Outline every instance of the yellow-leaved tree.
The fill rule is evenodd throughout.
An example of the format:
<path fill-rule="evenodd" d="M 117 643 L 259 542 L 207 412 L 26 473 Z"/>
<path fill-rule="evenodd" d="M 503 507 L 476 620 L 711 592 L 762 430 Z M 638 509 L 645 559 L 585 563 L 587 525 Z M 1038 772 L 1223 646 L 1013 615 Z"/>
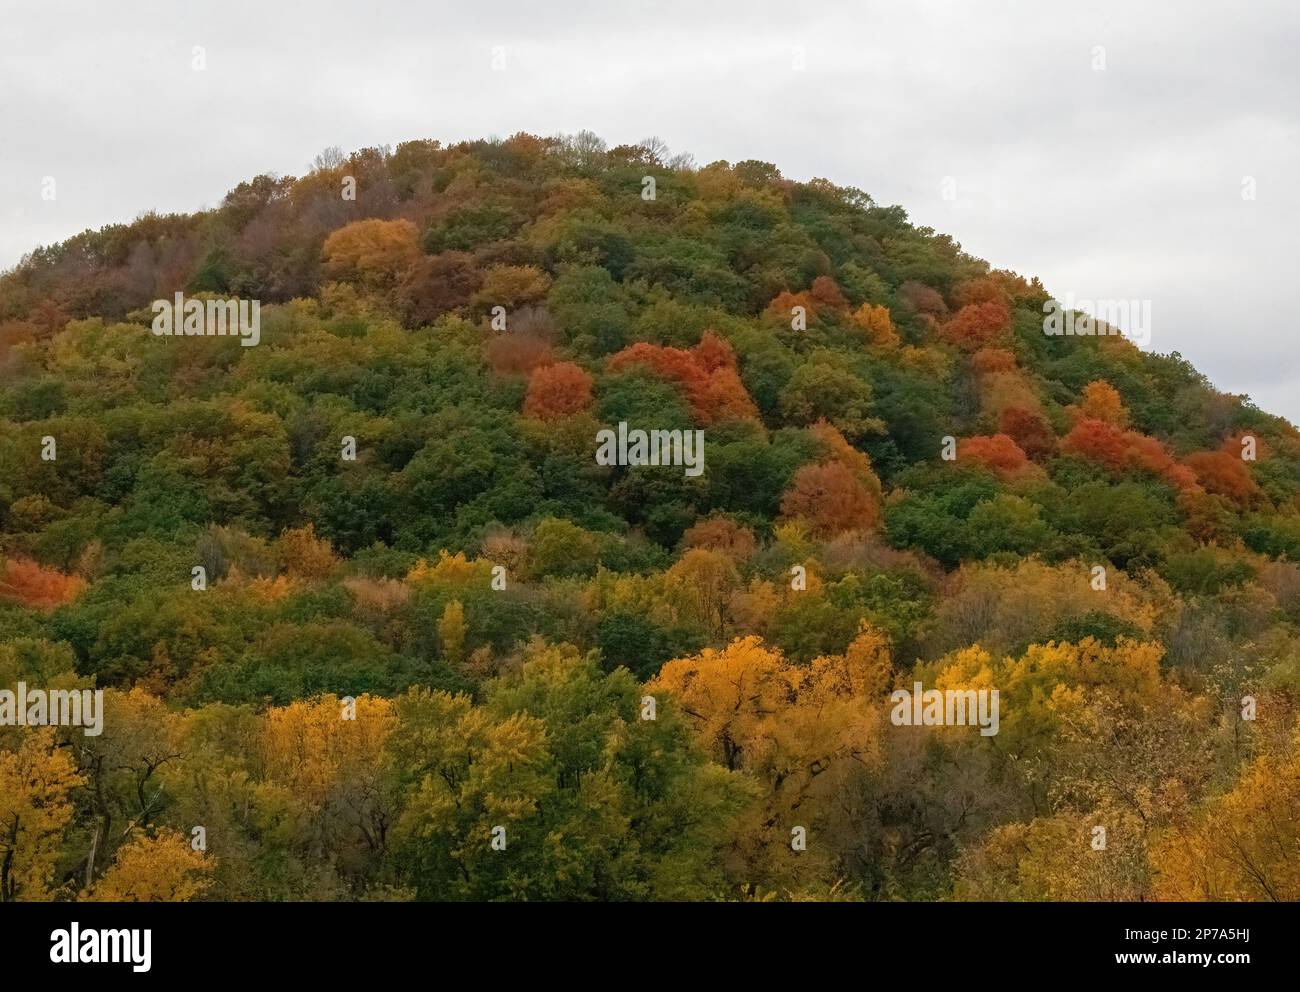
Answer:
<path fill-rule="evenodd" d="M 746 771 L 761 782 L 765 797 L 736 840 L 736 853 L 753 881 L 788 886 L 829 883 L 842 874 L 847 850 L 854 845 L 853 820 L 866 775 L 877 766 L 879 731 L 891 671 L 887 638 L 880 632 L 865 626 L 843 655 L 818 657 L 809 665 L 796 664 L 755 636 L 737 639 L 721 651 L 707 648 L 699 654 L 667 662 L 646 690 L 670 693 L 691 721 L 697 738 L 726 769 Z M 803 828 L 804 851 L 792 844 L 796 828 Z"/>
<path fill-rule="evenodd" d="M 449 662 L 458 663 L 463 660 L 465 643 L 468 631 L 463 604 L 458 600 L 452 600 L 446 604 L 437 624 L 438 635 L 443 655 Z"/>
<path fill-rule="evenodd" d="M 179 902 L 192 900 L 202 894 L 210 885 L 213 859 L 205 853 L 194 849 L 184 835 L 175 830 L 163 828 L 153 837 L 140 834 L 119 849 L 113 864 L 107 869 L 89 892 L 82 894 L 82 901 L 99 902 Z"/>
<path fill-rule="evenodd" d="M 53 728 L 40 728 L 27 731 L 16 750 L 0 750 L 0 902 L 22 900 L 41 901 L 52 897 L 51 885 L 65 830 L 74 815 L 69 792 L 84 783 L 69 752 L 57 745 Z"/>
<path fill-rule="evenodd" d="M 1288 755 L 1263 755 L 1248 766 L 1229 792 L 1211 801 L 1202 815 L 1189 825 L 1167 830 L 1152 847 L 1155 893 L 1158 898 L 1174 900 L 1245 901 L 1300 901 L 1300 745 Z"/>
<path fill-rule="evenodd" d="M 1134 901 L 1144 899 L 1148 884 L 1148 867 L 1141 820 L 1129 811 L 1108 807 L 1085 814 L 1065 813 L 1036 818 L 1029 822 L 1009 824 L 994 829 L 982 843 L 964 853 L 957 863 L 959 876 L 953 893 L 958 899 L 988 901 Z"/>
<path fill-rule="evenodd" d="M 362 852 L 383 852 L 394 815 L 385 746 L 397 720 L 390 700 L 363 695 L 349 703 L 329 694 L 316 699 L 299 701 L 267 711 L 262 752 L 267 781 L 257 790 L 264 807 L 281 809 L 283 821 L 293 824 L 297 841 L 304 851 L 318 858 L 333 855 L 345 866 Z"/>

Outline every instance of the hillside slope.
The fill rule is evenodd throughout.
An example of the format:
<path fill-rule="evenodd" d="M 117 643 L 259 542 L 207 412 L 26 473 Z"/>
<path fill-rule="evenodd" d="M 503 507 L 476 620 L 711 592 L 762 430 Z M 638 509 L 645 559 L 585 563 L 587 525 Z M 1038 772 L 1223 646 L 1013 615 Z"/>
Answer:
<path fill-rule="evenodd" d="M 432 140 L 321 158 L 309 176 L 244 182 L 208 213 L 144 217 L 35 251 L 0 284 L 0 684 L 106 687 L 104 734 L 0 726 L 0 790 L 17 811 L 47 810 L 0 879 L 0 898 L 109 897 L 148 863 L 154 898 L 735 898 L 755 894 L 884 898 L 1300 898 L 1300 875 L 1284 852 L 1300 831 L 1300 754 L 1293 740 L 1300 675 L 1300 437 L 1293 426 L 1215 388 L 1178 355 L 1146 354 L 1117 334 L 1045 334 L 1046 288 L 983 262 L 858 190 L 786 180 L 767 162 L 694 164 L 653 142 L 611 149 L 588 134 L 442 145 Z M 899 725 L 889 693 L 925 687 L 1000 691 L 1000 729 Z M 156 300 L 259 300 L 259 338 L 153 333 Z M 598 438 L 618 426 L 702 439 L 672 464 L 607 464 Z M 190 849 L 193 825 L 206 826 L 207 851 Z"/>

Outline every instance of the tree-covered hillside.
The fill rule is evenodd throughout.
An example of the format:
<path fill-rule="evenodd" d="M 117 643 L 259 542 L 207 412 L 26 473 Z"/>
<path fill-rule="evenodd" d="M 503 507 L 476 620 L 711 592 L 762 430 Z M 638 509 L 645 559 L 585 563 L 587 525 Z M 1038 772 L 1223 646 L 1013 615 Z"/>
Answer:
<path fill-rule="evenodd" d="M 1216 388 L 1177 354 L 1146 354 L 1118 334 L 1045 334 L 1051 287 L 990 266 L 859 190 L 787 179 L 768 162 L 696 164 L 654 142 L 611 148 L 589 133 L 324 153 L 303 178 L 257 176 L 202 214 L 144 217 L 37 250 L 0 280 L 0 687 L 104 688 L 104 728 L 0 726 L 0 899 L 1300 899 L 1300 831 L 1300 436 L 1292 425 Z M 924 687 L 999 691 L 1001 728 L 898 725 L 890 693 Z M 260 300 L 260 339 L 153 333 L 154 305 L 180 293 L 194 300 Z M 621 424 L 647 431 L 703 431 L 703 466 L 602 464 L 597 435 Z"/>

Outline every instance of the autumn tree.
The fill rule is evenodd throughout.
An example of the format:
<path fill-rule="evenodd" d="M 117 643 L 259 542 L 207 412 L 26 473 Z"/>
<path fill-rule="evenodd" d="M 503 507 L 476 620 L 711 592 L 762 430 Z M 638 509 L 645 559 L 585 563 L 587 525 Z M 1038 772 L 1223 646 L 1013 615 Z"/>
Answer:
<path fill-rule="evenodd" d="M 702 625 L 714 635 L 721 635 L 726 622 L 726 606 L 739 584 L 739 577 L 731 558 L 723 552 L 698 547 L 687 550 L 664 575 L 664 583 L 669 595 L 682 613 Z"/>
<path fill-rule="evenodd" d="M 986 347 L 980 349 L 972 354 L 970 360 L 972 370 L 980 377 L 1001 374 L 1006 374 L 1016 372 L 1018 368 L 1017 360 L 1013 352 L 1004 348 Z"/>
<path fill-rule="evenodd" d="M 336 230 L 326 239 L 322 251 L 326 270 L 331 276 L 371 287 L 385 287 L 393 285 L 420 256 L 417 228 L 408 220 L 394 220 L 368 219 L 351 223 Z"/>
<path fill-rule="evenodd" d="M 1127 426 L 1129 415 L 1117 390 L 1107 382 L 1095 379 L 1084 387 L 1076 412 L 1077 417 L 1083 419 L 1094 419 L 1123 428 Z"/>
<path fill-rule="evenodd" d="M 1036 471 L 1028 460 L 1026 454 L 1012 438 L 1004 434 L 998 434 L 991 436 L 976 436 L 960 439 L 957 448 L 957 465 L 972 464 L 989 470 L 1004 480 L 1019 478 L 1031 470 Z"/>
<path fill-rule="evenodd" d="M 1002 339 L 1009 328 L 1010 313 L 1006 305 L 1000 301 L 967 304 L 942 325 L 941 336 L 944 340 L 965 350 L 974 350 L 985 347 Z"/>
<path fill-rule="evenodd" d="M 422 256 L 405 271 L 398 288 L 407 324 L 411 326 L 420 326 L 430 324 L 444 313 L 458 310 L 466 306 L 482 286 L 484 277 L 474 264 L 473 257 L 466 252 L 449 251 L 438 254 Z"/>
<path fill-rule="evenodd" d="M 35 728 L 27 731 L 17 749 L 0 751 L 0 901 L 11 902 L 19 899 L 37 901 L 53 898 L 53 874 L 61 856 L 64 834 L 73 817 L 72 791 L 85 782 L 68 750 L 57 745 L 54 728 Z"/>
<path fill-rule="evenodd" d="M 834 281 L 830 277 L 822 275 L 814 278 L 809 290 L 811 298 L 817 303 L 829 309 L 842 310 L 848 308 L 848 301 Z"/>
<path fill-rule="evenodd" d="M 1136 815 L 1115 810 L 1098 810 L 1085 813 L 1062 813 L 995 828 L 983 842 L 965 852 L 959 860 L 955 894 L 958 899 L 989 901 L 1143 901 L 1149 890 L 1149 869 L 1141 822 Z M 1095 826 L 1105 826 L 1105 849 L 1094 849 Z"/>
<path fill-rule="evenodd" d="M 865 303 L 852 314 L 853 323 L 863 331 L 869 346 L 885 349 L 897 348 L 901 341 L 887 307 Z"/>
<path fill-rule="evenodd" d="M 805 520 L 819 534 L 828 535 L 853 530 L 870 530 L 878 525 L 880 517 L 879 502 L 862 482 L 840 460 L 804 465 L 796 473 L 781 502 L 781 514 L 787 518 Z"/>
<path fill-rule="evenodd" d="M 570 415 L 589 408 L 592 402 L 593 378 L 587 371 L 572 362 L 559 362 L 534 369 L 530 375 L 528 389 L 524 404 L 524 414 L 541 420 L 550 420 Z"/>
<path fill-rule="evenodd" d="M 1146 640 L 1168 640 L 1182 606 L 1174 590 L 1156 575 L 1139 581 L 1118 570 L 1109 571 L 1105 596 L 1090 600 L 1079 596 L 1080 583 L 1092 577 L 1087 561 L 1069 561 L 1053 565 L 1030 557 L 1010 567 L 979 563 L 967 563 L 953 573 L 947 595 L 935 606 L 925 647 L 927 655 L 938 655 L 977 643 L 995 654 L 1008 652 L 1021 645 L 1052 640 L 1052 634 L 1063 628 L 1083 629 L 1088 623 Z"/>
<path fill-rule="evenodd" d="M 329 542 L 316 536 L 313 523 L 309 523 L 303 527 L 285 530 L 276 542 L 275 548 L 285 572 L 292 578 L 315 580 L 326 578 L 338 568 L 340 561 Z"/>
<path fill-rule="evenodd" d="M 384 749 L 396 722 L 393 706 L 388 700 L 361 694 L 350 703 L 331 694 L 268 710 L 258 749 L 267 777 L 259 796 L 267 808 L 279 810 L 293 831 L 293 839 L 315 862 L 329 854 L 354 867 L 362 858 L 384 852 L 395 816 Z"/>
<path fill-rule="evenodd" d="M 951 296 L 955 306 L 962 307 L 976 303 L 999 302 L 1004 304 L 1008 301 L 1007 282 L 1003 277 L 1004 272 L 986 276 L 963 280 L 953 287 Z"/>
<path fill-rule="evenodd" d="M 452 600 L 446 604 L 437 625 L 439 641 L 444 656 L 454 663 L 463 661 L 466 635 L 468 631 L 463 604 L 458 600 Z"/>
<path fill-rule="evenodd" d="M 772 319 L 789 327 L 797 311 L 801 307 L 806 324 L 811 325 L 817 313 L 818 303 L 808 291 L 794 293 L 787 290 L 783 290 L 769 301 L 765 312 Z"/>
<path fill-rule="evenodd" d="M 86 588 L 87 582 L 79 576 L 64 574 L 54 569 L 43 567 L 31 559 L 14 557 L 0 562 L 0 599 L 33 609 L 48 611 L 73 600 Z"/>
<path fill-rule="evenodd" d="M 1184 464 L 1194 472 L 1197 482 L 1208 492 L 1224 496 L 1241 506 L 1249 506 L 1262 492 L 1253 477 L 1247 463 L 1237 454 L 1221 450 L 1196 452 L 1184 458 Z"/>
<path fill-rule="evenodd" d="M 140 828 L 147 828 L 159 820 L 170 799 L 161 773 L 183 756 L 176 737 L 177 719 L 160 698 L 137 685 L 128 691 L 106 690 L 103 697 L 103 733 L 74 740 L 79 761 L 86 780 L 91 819 L 83 862 L 83 886 L 91 886 L 101 866 L 111 858 L 114 846 L 128 839 Z"/>
<path fill-rule="evenodd" d="M 1078 454 L 1102 465 L 1112 472 L 1142 471 L 1159 476 L 1177 489 L 1183 490 L 1197 488 L 1196 477 L 1190 468 L 1175 461 L 1164 444 L 1157 439 L 1132 431 L 1126 431 L 1111 423 L 1093 418 L 1079 419 L 1068 435 L 1061 440 L 1060 447 L 1063 452 Z"/>
<path fill-rule="evenodd" d="M 636 366 L 648 368 L 656 375 L 675 383 L 681 388 L 696 420 L 706 425 L 725 419 L 758 420 L 757 411 L 737 372 L 735 353 L 726 341 L 712 332 L 706 331 L 695 349 L 684 349 L 638 343 L 612 356 L 608 365 L 612 372 Z"/>
<path fill-rule="evenodd" d="M 801 825 L 824 839 L 823 853 L 830 854 L 839 844 L 853 844 L 850 823 L 839 818 L 852 808 L 851 798 L 877 759 L 878 728 L 883 708 L 878 704 L 890 674 L 888 643 L 878 632 L 865 628 L 843 656 L 818 657 L 810 666 L 794 665 L 754 636 L 739 638 L 722 650 L 706 649 L 700 654 L 667 662 L 647 691 L 669 693 L 690 718 L 697 738 L 726 769 L 745 769 L 765 783 L 767 790 L 762 809 L 748 825 L 741 843 L 745 858 L 761 870 L 786 876 L 782 851 L 788 853 L 792 826 Z M 820 857 L 801 877 L 834 868 Z"/>
<path fill-rule="evenodd" d="M 548 275 L 534 265 L 495 265 L 485 271 L 481 286 L 472 301 L 482 310 L 497 306 L 504 307 L 507 311 L 537 302 L 545 297 L 551 281 Z"/>
<path fill-rule="evenodd" d="M 757 541 L 752 530 L 724 516 L 714 516 L 699 521 L 685 531 L 682 541 L 687 548 L 702 548 L 721 552 L 736 561 L 743 561 L 752 556 L 757 549 Z"/>
<path fill-rule="evenodd" d="M 945 315 L 948 310 L 947 306 L 941 294 L 932 287 L 915 280 L 907 280 L 898 287 L 898 296 L 909 306 L 919 313 L 937 316 Z"/>
<path fill-rule="evenodd" d="M 119 849 L 113 863 L 88 892 L 82 894 L 82 901 L 97 902 L 183 902 L 192 900 L 203 894 L 210 884 L 214 858 L 193 848 L 189 839 L 176 830 L 163 828 L 153 836 L 141 834 Z"/>
<path fill-rule="evenodd" d="M 1054 452 L 1057 441 L 1056 435 L 1047 421 L 1042 415 L 1033 411 L 1015 407 L 1011 407 L 1003 410 L 1000 419 L 1000 433 L 1010 437 L 1028 458 L 1037 461 L 1047 458 Z"/>
<path fill-rule="evenodd" d="M 1212 800 L 1192 822 L 1167 829 L 1152 850 L 1157 897 L 1176 900 L 1288 902 L 1300 899 L 1300 870 L 1293 853 L 1300 842 L 1300 822 L 1294 813 L 1300 806 L 1300 751 L 1293 749 L 1289 754 L 1264 754 L 1247 765 L 1229 792 Z"/>
<path fill-rule="evenodd" d="M 8 365 L 11 349 L 18 345 L 35 342 L 38 328 L 30 322 L 13 320 L 0 321 L 0 369 Z"/>

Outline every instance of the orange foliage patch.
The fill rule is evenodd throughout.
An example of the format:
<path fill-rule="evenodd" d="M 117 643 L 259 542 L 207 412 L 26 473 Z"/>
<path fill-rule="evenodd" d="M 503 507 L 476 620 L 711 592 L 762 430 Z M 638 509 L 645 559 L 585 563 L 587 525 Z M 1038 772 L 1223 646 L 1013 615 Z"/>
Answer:
<path fill-rule="evenodd" d="M 1008 411 L 1015 409 L 1028 416 L 1036 418 L 1043 424 L 1039 397 L 1031 381 L 1018 367 L 1015 354 L 1006 348 L 980 348 L 971 356 L 970 363 L 979 393 L 981 415 L 1001 426 Z M 1046 437 L 1038 436 L 1036 447 L 1041 448 L 1043 440 L 1049 440 L 1054 447 L 1054 434 L 1047 428 Z M 1002 432 L 1011 436 L 1020 444 L 1020 438 L 1003 427 Z M 1027 429 L 1030 425 L 1026 422 L 1016 424 Z M 1025 448 L 1032 458 L 1034 453 Z M 1039 434 L 1035 428 L 1031 433 Z"/>
<path fill-rule="evenodd" d="M 848 305 L 848 301 L 834 281 L 826 276 L 818 276 L 813 281 L 809 292 L 813 300 L 822 305 L 834 309 L 845 309 Z"/>
<path fill-rule="evenodd" d="M 9 320 L 0 322 L 0 366 L 5 364 L 13 347 L 20 344 L 30 343 L 36 340 L 36 327 L 29 322 Z"/>
<path fill-rule="evenodd" d="M 642 365 L 657 375 L 678 385 L 683 391 L 696 420 L 706 425 L 725 419 L 758 420 L 758 413 L 737 372 L 735 356 L 730 344 L 712 331 L 705 331 L 700 343 L 692 349 L 681 349 L 640 342 L 625 349 L 610 358 L 610 369 L 615 372 L 634 365 Z"/>
<path fill-rule="evenodd" d="M 577 413 L 590 407 L 593 397 L 593 377 L 579 366 L 570 362 L 561 362 L 536 368 L 532 372 L 524 405 L 524 413 L 528 416 L 543 420 L 551 420 Z"/>
<path fill-rule="evenodd" d="M 1197 452 L 1185 458 L 1183 463 L 1195 473 L 1198 482 L 1208 492 L 1224 496 L 1239 504 L 1246 505 L 1261 493 L 1260 488 L 1255 482 L 1246 463 L 1240 456 L 1221 449 L 1216 451 Z"/>
<path fill-rule="evenodd" d="M 1121 471 L 1129 467 L 1128 446 L 1124 431 L 1106 422 L 1093 419 L 1084 419 L 1079 422 L 1062 441 L 1062 450 L 1081 455 L 1114 471 Z"/>
<path fill-rule="evenodd" d="M 290 595 L 297 590 L 299 583 L 284 574 L 273 579 L 262 577 L 255 578 L 247 584 L 246 592 L 259 601 L 267 603 L 283 602 Z"/>
<path fill-rule="evenodd" d="M 768 304 L 767 313 L 783 321 L 790 321 L 795 307 L 802 307 L 809 322 L 813 321 L 817 311 L 817 304 L 809 292 L 792 293 L 788 291 L 782 291 Z"/>
<path fill-rule="evenodd" d="M 789 321 L 795 307 L 803 307 L 808 321 L 812 320 L 820 310 L 845 310 L 849 303 L 835 282 L 827 276 L 818 276 L 813 282 L 809 290 L 796 293 L 782 291 L 768 305 L 768 313 L 783 321 Z"/>
<path fill-rule="evenodd" d="M 955 305 L 960 308 L 976 303 L 995 302 L 1006 303 L 1007 293 L 999 281 L 989 276 L 961 281 L 953 289 L 952 298 Z"/>
<path fill-rule="evenodd" d="M 878 525 L 880 517 L 879 502 L 847 465 L 837 461 L 830 461 L 820 464 L 807 464 L 799 469 L 782 500 L 781 507 L 783 516 L 806 520 L 814 531 L 822 536 L 853 530 L 871 529 Z"/>
<path fill-rule="evenodd" d="M 872 467 L 869 456 L 853 447 L 835 427 L 824 420 L 820 420 L 809 430 L 826 449 L 826 455 L 820 464 L 805 465 L 796 474 L 781 502 L 783 516 L 805 520 L 819 536 L 877 528 L 881 517 L 882 487 Z"/>
<path fill-rule="evenodd" d="M 1057 440 L 1055 434 L 1047 420 L 1039 413 L 1012 406 L 1001 413 L 1000 424 L 1002 433 L 1012 438 L 1030 459 L 1037 460 L 1050 456 L 1055 449 Z"/>
<path fill-rule="evenodd" d="M 734 350 L 728 341 L 710 330 L 705 330 L 699 343 L 691 351 L 695 363 L 707 373 L 712 373 L 721 369 L 736 369 L 736 359 Z"/>
<path fill-rule="evenodd" d="M 979 375 L 986 375 L 998 373 L 1010 373 L 1017 370 L 1017 363 L 1015 355 L 1009 350 L 998 348 L 984 348 L 975 352 L 971 357 L 971 366 L 974 372 Z"/>
<path fill-rule="evenodd" d="M 1199 489 L 1194 473 L 1188 468 L 1175 462 L 1165 446 L 1157 439 L 1132 431 L 1126 431 L 1113 424 L 1092 417 L 1080 420 L 1061 442 L 1061 449 L 1066 452 L 1075 453 L 1100 464 L 1113 472 L 1140 470 L 1162 477 L 1178 490 Z"/>
<path fill-rule="evenodd" d="M 483 277 L 476 267 L 472 256 L 465 252 L 449 251 L 436 255 L 419 257 L 406 271 L 399 286 L 399 294 L 402 300 L 406 318 L 413 327 L 432 323 L 443 313 L 465 306 L 482 285 Z"/>
<path fill-rule="evenodd" d="M 979 435 L 959 440 L 957 448 L 957 464 L 962 465 L 974 464 L 987 469 L 1005 480 L 1017 478 L 1032 468 L 1026 454 L 1012 438 L 1005 434 Z"/>
<path fill-rule="evenodd" d="M 866 489 L 874 500 L 879 500 L 882 493 L 881 484 L 872 467 L 870 457 L 865 453 L 852 446 L 836 427 L 824 420 L 820 420 L 810 428 L 811 433 L 827 448 L 830 457 L 843 464 Z"/>
<path fill-rule="evenodd" d="M 743 560 L 749 558 L 757 548 L 757 541 L 752 530 L 737 523 L 729 518 L 718 516 L 699 521 L 686 530 L 682 538 L 685 548 L 703 548 L 720 552 L 735 560 Z"/>
<path fill-rule="evenodd" d="M 1007 306 L 998 300 L 980 303 L 974 303 L 963 307 L 941 327 L 940 332 L 942 339 L 958 347 L 968 350 L 974 350 L 993 343 L 1004 336 L 1009 327 L 1010 312 Z"/>
<path fill-rule="evenodd" d="M 22 558 L 11 558 L 6 561 L 0 571 L 0 599 L 29 608 L 49 611 L 73 600 L 86 588 L 87 582 L 79 576 L 65 574 L 53 569 L 44 568 L 34 561 Z"/>
<path fill-rule="evenodd" d="M 1248 431 L 1239 431 L 1224 440 L 1219 449 L 1235 458 L 1241 458 L 1247 447 L 1246 439 L 1250 438 L 1253 443 L 1249 446 L 1254 448 L 1254 461 L 1261 461 L 1266 460 L 1270 453 L 1270 447 L 1265 438 Z M 1300 452 L 1300 445 L 1291 452 L 1293 457 Z"/>
<path fill-rule="evenodd" d="M 340 561 L 328 540 L 316 537 L 313 523 L 308 523 L 304 528 L 284 530 L 276 543 L 284 570 L 291 578 L 313 580 L 322 579 L 330 575 L 339 565 Z"/>

